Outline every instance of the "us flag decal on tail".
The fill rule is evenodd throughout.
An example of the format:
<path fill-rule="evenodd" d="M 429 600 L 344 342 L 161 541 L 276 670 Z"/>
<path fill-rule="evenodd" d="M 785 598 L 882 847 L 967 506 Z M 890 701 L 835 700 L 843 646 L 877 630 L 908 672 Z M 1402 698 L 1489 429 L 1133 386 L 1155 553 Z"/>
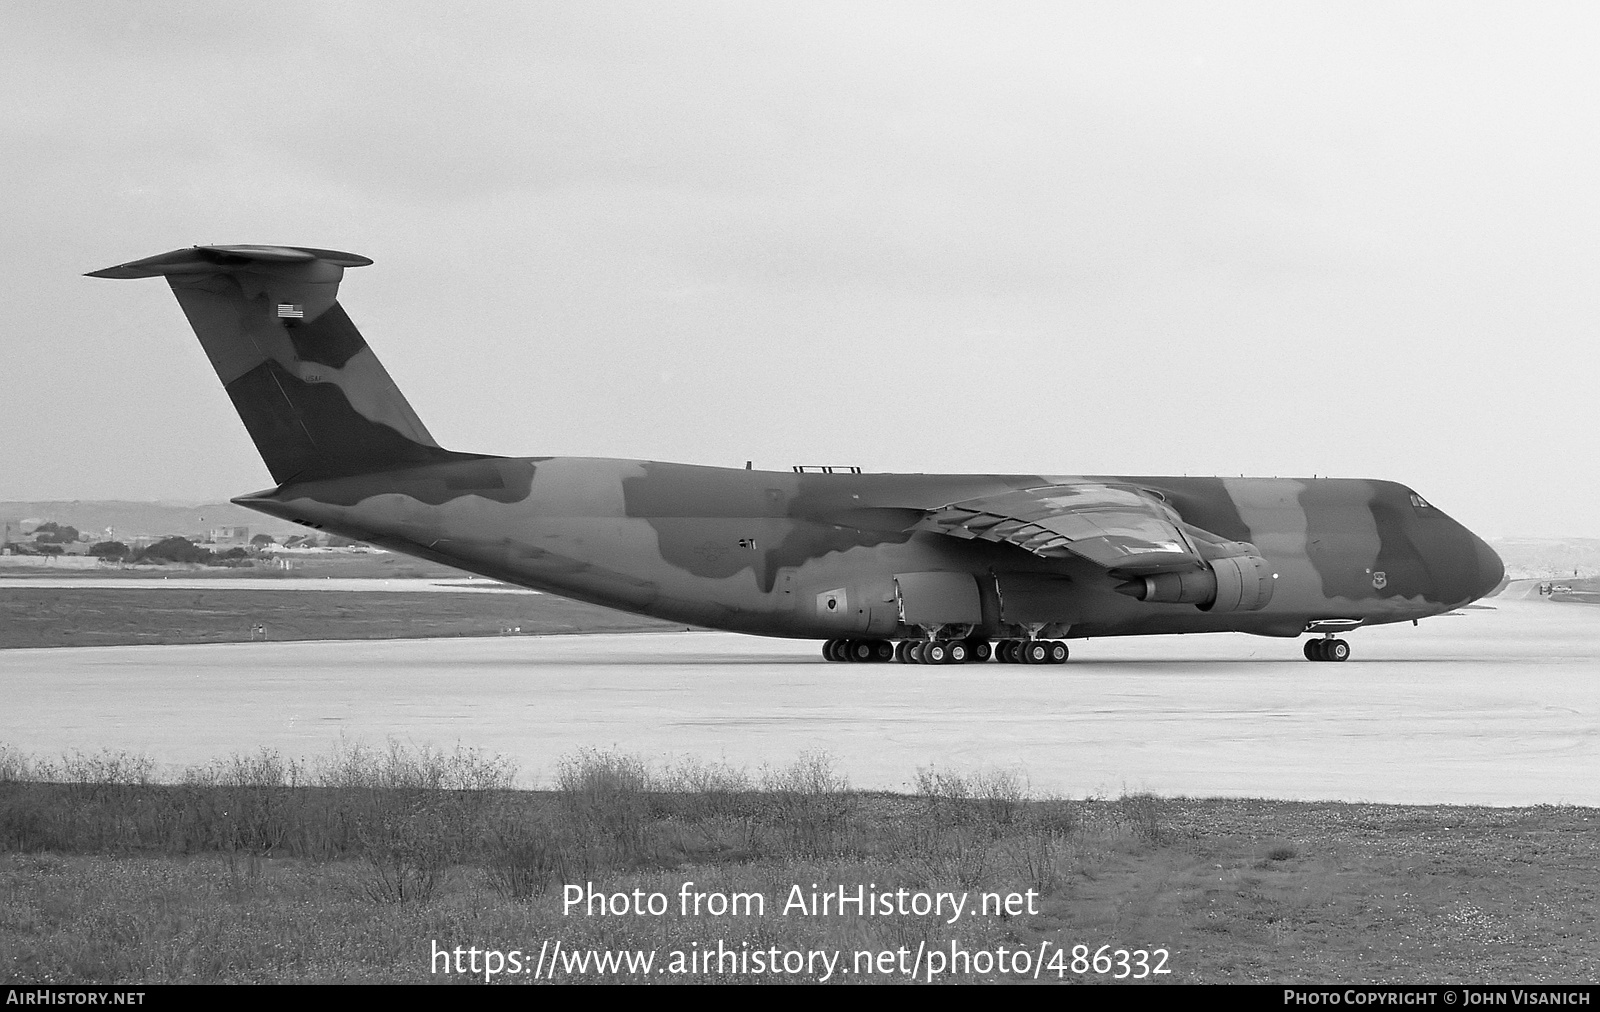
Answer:
<path fill-rule="evenodd" d="M 305 314 L 303 304 L 277 304 L 277 318 L 286 318 L 303 319 Z"/>

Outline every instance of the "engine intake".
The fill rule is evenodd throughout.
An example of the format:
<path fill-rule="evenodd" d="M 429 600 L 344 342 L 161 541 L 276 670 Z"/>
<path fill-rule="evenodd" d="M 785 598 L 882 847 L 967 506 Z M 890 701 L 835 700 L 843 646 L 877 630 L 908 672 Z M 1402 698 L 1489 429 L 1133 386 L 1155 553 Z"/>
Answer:
<path fill-rule="evenodd" d="M 1201 611 L 1223 613 L 1258 610 L 1268 605 L 1273 593 L 1276 576 L 1265 559 L 1259 556 L 1250 555 L 1213 559 L 1202 569 L 1181 573 L 1166 573 L 1137 578 L 1118 585 L 1115 590 L 1135 599 L 1152 603 L 1195 604 Z"/>

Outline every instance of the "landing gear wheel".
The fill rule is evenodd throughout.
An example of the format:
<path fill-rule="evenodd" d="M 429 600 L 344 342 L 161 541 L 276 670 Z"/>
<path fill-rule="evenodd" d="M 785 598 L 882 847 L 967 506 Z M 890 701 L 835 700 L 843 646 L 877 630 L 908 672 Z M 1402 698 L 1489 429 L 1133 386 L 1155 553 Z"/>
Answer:
<path fill-rule="evenodd" d="M 948 652 L 947 663 L 956 664 L 964 664 L 970 659 L 970 647 L 965 641 L 956 640 L 948 643 Z"/>
<path fill-rule="evenodd" d="M 1350 646 L 1345 640 L 1332 638 L 1309 640 L 1303 649 L 1307 660 L 1329 662 L 1345 662 L 1350 655 Z"/>
<path fill-rule="evenodd" d="M 910 641 L 906 641 L 902 640 L 895 643 L 893 647 L 893 658 L 896 662 L 903 663 L 911 663 L 908 655 L 908 651 L 911 645 Z"/>
<path fill-rule="evenodd" d="M 1032 640 L 1026 642 L 1023 646 L 1022 651 L 1024 662 L 1030 664 L 1037 664 L 1050 663 L 1050 644 L 1045 641 Z"/>
<path fill-rule="evenodd" d="M 910 663 L 914 663 L 918 664 L 925 663 L 924 656 L 924 651 L 927 644 L 925 641 L 918 641 L 910 644 L 907 648 L 905 654 Z"/>
<path fill-rule="evenodd" d="M 1000 641 L 996 649 L 996 655 L 1000 663 L 1014 664 L 1019 662 L 1016 654 L 1017 642 L 1009 639 Z"/>
<path fill-rule="evenodd" d="M 825 642 L 822 647 L 822 654 L 827 662 L 835 662 L 840 659 L 836 652 L 841 642 L 836 639 L 830 639 Z"/>
<path fill-rule="evenodd" d="M 947 644 L 939 641 L 931 641 L 926 643 L 922 651 L 922 659 L 924 663 L 933 664 L 943 664 L 949 661 L 949 648 Z"/>
<path fill-rule="evenodd" d="M 1058 641 L 1051 643 L 1049 649 L 1050 656 L 1048 661 L 1053 664 L 1062 664 L 1066 662 L 1069 656 L 1069 650 L 1066 644 Z"/>
<path fill-rule="evenodd" d="M 876 653 L 875 644 L 868 640 L 848 640 L 847 645 L 847 655 L 850 662 L 863 663 L 872 661 L 876 659 Z"/>
<path fill-rule="evenodd" d="M 970 640 L 968 643 L 971 662 L 987 662 L 993 654 L 993 648 L 987 640 Z"/>
<path fill-rule="evenodd" d="M 894 660 L 894 644 L 886 640 L 874 640 L 872 661 L 880 663 Z"/>

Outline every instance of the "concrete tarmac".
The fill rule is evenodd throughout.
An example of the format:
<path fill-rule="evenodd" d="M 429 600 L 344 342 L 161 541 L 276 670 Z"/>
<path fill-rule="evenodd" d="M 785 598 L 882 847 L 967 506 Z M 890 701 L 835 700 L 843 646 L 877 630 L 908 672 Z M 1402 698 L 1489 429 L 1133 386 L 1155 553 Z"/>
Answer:
<path fill-rule="evenodd" d="M 1016 770 L 1037 794 L 1116 796 L 1123 792 L 1494 805 L 1600 804 L 1600 607 L 1513 599 L 1410 625 L 1359 630 L 1348 636 L 1354 655 L 1346 664 L 1305 662 L 1298 642 L 1229 634 L 1071 641 L 1073 659 L 1065 666 L 828 664 L 814 643 L 699 633 L 0 650 L 0 740 L 41 757 L 106 748 L 147 752 L 167 772 L 265 746 L 291 756 L 314 756 L 345 740 L 476 747 L 512 757 L 525 787 L 549 784 L 561 757 L 582 748 L 618 749 L 664 763 L 686 755 L 748 767 L 784 766 L 808 750 L 825 750 L 857 788 L 908 789 L 919 767 Z"/>

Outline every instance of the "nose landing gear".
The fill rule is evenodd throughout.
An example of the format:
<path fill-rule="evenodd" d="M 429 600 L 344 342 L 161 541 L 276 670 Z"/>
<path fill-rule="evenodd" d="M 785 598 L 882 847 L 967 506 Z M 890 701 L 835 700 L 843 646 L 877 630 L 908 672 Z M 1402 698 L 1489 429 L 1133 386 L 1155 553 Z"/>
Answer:
<path fill-rule="evenodd" d="M 1308 640 L 1304 647 L 1304 656 L 1311 661 L 1321 661 L 1342 662 L 1348 659 L 1350 652 L 1350 646 L 1346 641 L 1330 637 Z"/>

